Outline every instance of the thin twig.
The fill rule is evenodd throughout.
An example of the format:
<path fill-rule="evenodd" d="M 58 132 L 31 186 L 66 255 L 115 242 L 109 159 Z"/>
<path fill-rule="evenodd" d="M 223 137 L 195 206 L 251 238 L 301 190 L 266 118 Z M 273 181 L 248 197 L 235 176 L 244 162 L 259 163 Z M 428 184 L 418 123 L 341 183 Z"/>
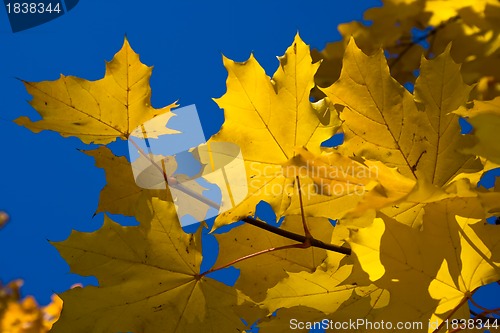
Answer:
<path fill-rule="evenodd" d="M 306 242 L 306 237 L 277 227 L 275 227 L 264 222 L 251 217 L 245 217 L 242 221 L 281 236 L 302 243 Z M 349 255 L 351 254 L 351 249 L 349 248 L 339 246 L 325 243 L 319 240 L 312 238 L 310 241 L 311 246 L 327 250 L 344 254 Z"/>
<path fill-rule="evenodd" d="M 405 42 L 406 46 L 399 54 L 398 57 L 394 59 L 394 60 L 390 66 L 390 68 L 393 68 L 402 58 L 412 47 L 418 44 L 428 38 L 436 34 L 439 30 L 443 29 L 446 25 L 459 19 L 460 17 L 457 15 L 442 23 L 424 35 L 416 39 L 407 45 Z"/>
<path fill-rule="evenodd" d="M 328 250 L 342 253 L 347 255 L 351 254 L 351 249 L 337 246 L 330 244 L 326 244 L 313 238 L 307 238 L 304 236 L 287 231 L 270 225 L 262 221 L 249 217 L 243 219 L 245 222 L 257 227 L 287 238 L 300 242 L 299 244 L 294 244 L 277 247 L 268 248 L 236 259 L 228 263 L 208 270 L 194 277 L 198 280 L 208 274 L 228 267 L 245 260 L 264 254 L 280 250 L 296 248 L 299 249 L 305 249 L 311 247 L 316 247 Z"/>
<path fill-rule="evenodd" d="M 197 279 L 199 279 L 204 276 L 210 273 L 226 268 L 235 264 L 242 261 L 258 256 L 264 254 L 280 250 L 290 249 L 293 248 L 297 248 L 301 249 L 310 247 L 312 245 L 302 244 L 291 244 L 293 245 L 288 245 L 277 247 L 270 248 L 253 253 L 239 258 L 232 261 L 221 266 L 214 268 L 212 268 L 198 275 L 197 274 Z"/>

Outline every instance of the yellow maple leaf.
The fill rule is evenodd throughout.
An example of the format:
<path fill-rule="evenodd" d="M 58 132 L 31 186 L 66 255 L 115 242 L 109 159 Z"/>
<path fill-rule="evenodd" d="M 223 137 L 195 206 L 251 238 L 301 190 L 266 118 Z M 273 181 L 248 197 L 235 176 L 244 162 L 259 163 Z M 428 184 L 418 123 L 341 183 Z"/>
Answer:
<path fill-rule="evenodd" d="M 215 221 L 214 228 L 236 221 L 254 213 L 256 205 L 262 200 L 270 204 L 277 216 L 288 214 L 299 214 L 300 203 L 296 181 L 297 176 L 303 178 L 304 206 L 308 215 L 338 218 L 357 206 L 365 193 L 374 193 L 380 179 L 370 170 L 380 167 L 380 171 L 395 175 L 388 168 L 382 165 L 372 168 L 354 160 L 321 148 L 321 143 L 332 136 L 339 125 L 339 120 L 328 99 L 324 99 L 314 103 L 309 102 L 309 93 L 314 86 L 313 77 L 319 64 L 312 64 L 308 46 L 297 35 L 292 45 L 280 59 L 280 66 L 271 81 L 253 57 L 244 63 L 236 63 L 224 58 L 225 65 L 228 71 L 227 93 L 216 102 L 224 109 L 226 120 L 221 129 L 211 140 L 234 143 L 240 145 L 247 173 L 248 194 L 244 200 L 219 216 Z M 408 185 L 404 191 L 378 191 L 379 197 L 386 197 L 385 201 L 373 200 L 374 205 L 398 200 L 410 191 L 413 183 L 405 181 L 396 186 L 403 188 L 402 184 Z M 325 186 L 319 185 L 311 173 L 317 164 L 321 164 L 320 169 L 327 169 L 327 176 L 323 176 Z M 356 168 L 365 171 L 365 179 L 353 181 L 354 176 L 349 176 Z M 396 178 L 383 185 L 392 186 L 403 177 Z M 357 185 L 360 195 L 352 195 Z M 333 190 L 340 186 L 340 191 Z"/>
<path fill-rule="evenodd" d="M 453 198 L 426 205 L 424 209 L 424 223 L 421 231 L 404 225 L 386 216 L 376 218 L 372 226 L 353 230 L 348 241 L 355 255 L 362 267 L 376 286 L 390 291 L 391 296 L 389 304 L 380 319 L 396 321 L 414 321 L 440 323 L 448 317 L 464 319 L 470 318 L 467 301 L 477 288 L 500 279 L 500 259 L 498 255 L 500 247 L 500 229 L 486 223 L 483 218 L 484 214 L 477 198 Z"/>
<path fill-rule="evenodd" d="M 313 50 L 314 60 L 324 60 L 319 69 L 316 78 L 317 84 L 321 87 L 326 87 L 331 85 L 339 78 L 342 66 L 342 60 L 350 38 L 353 37 L 364 52 L 372 53 L 381 47 L 387 50 L 390 55 L 394 57 L 403 51 L 412 41 L 412 28 L 426 26 L 420 21 L 427 16 L 423 14 L 425 2 L 412 0 L 383 0 L 383 7 L 369 8 L 364 14 L 364 19 L 373 23 L 367 27 L 363 23 L 355 21 L 339 24 L 338 29 L 344 40 L 330 43 L 321 51 Z M 404 52 L 404 60 L 393 64 L 391 71 L 396 79 L 401 83 L 414 81 L 413 71 L 418 68 L 421 56 L 425 50 L 419 45 L 415 45 Z"/>
<path fill-rule="evenodd" d="M 498 5 L 498 2 L 494 0 L 461 0 L 457 1 L 437 0 L 427 0 L 425 3 L 425 11 L 431 14 L 428 24 L 432 26 L 436 26 L 456 16 L 461 14 L 467 19 L 471 16 L 463 15 L 463 11 L 466 9 L 484 16 L 487 6 Z"/>
<path fill-rule="evenodd" d="M 415 97 L 391 77 L 385 58 L 381 50 L 370 56 L 365 55 L 351 39 L 344 60 L 344 65 L 340 79 L 330 87 L 321 90 L 334 101 L 346 107 L 341 111 L 341 118 L 344 122 L 345 143 L 338 147 L 339 151 L 381 161 L 391 166 L 395 166 L 403 175 L 428 181 L 437 186 L 444 185 L 457 174 L 481 167 L 471 157 L 460 154 L 460 129 L 457 117 L 449 113 L 459 108 L 467 100 L 470 88 L 462 82 L 458 65 L 453 62 L 448 51 L 433 60 L 423 60 L 420 75 L 415 85 Z"/>
<path fill-rule="evenodd" d="M 171 108 L 176 107 L 175 103 L 160 109 L 156 109 L 151 106 L 151 90 L 148 83 L 153 69 L 141 63 L 139 59 L 139 54 L 134 53 L 126 38 L 122 48 L 115 56 L 112 61 L 106 63 L 106 73 L 103 79 L 95 81 L 88 81 L 77 77 L 61 75 L 59 79 L 54 81 L 32 82 L 24 81 L 27 91 L 34 97 L 30 103 L 42 117 L 40 121 L 33 122 L 26 117 L 21 117 L 16 120 L 17 124 L 25 126 L 36 133 L 45 130 L 56 131 L 65 137 L 74 136 L 86 143 L 106 144 L 114 141 L 118 138 L 127 139 L 130 133 L 136 128 L 157 115 L 169 112 Z M 147 133 L 151 138 L 163 134 L 170 134 L 176 132 L 165 127 Z"/>
<path fill-rule="evenodd" d="M 250 186 L 247 198 L 244 202 L 233 209 L 219 216 L 216 222 L 217 225 L 227 224 L 244 216 L 253 215 L 254 208 L 260 200 L 265 200 L 272 206 L 278 216 L 282 215 L 289 202 L 288 193 L 293 187 L 294 179 L 282 176 L 282 165 L 294 157 L 296 147 L 304 147 L 314 153 L 318 153 L 322 142 L 332 137 L 340 123 L 334 110 L 330 110 L 328 101 L 324 100 L 312 104 L 309 99 L 310 91 L 314 86 L 313 78 L 319 64 L 313 64 L 309 52 L 309 48 L 297 35 L 292 45 L 287 50 L 284 56 L 280 57 L 280 65 L 271 81 L 252 54 L 245 63 L 237 63 L 224 57 L 224 64 L 228 72 L 227 85 L 228 89 L 225 95 L 215 101 L 224 109 L 225 121 L 219 133 L 212 137 L 211 141 L 231 142 L 236 143 L 241 149 L 247 171 L 248 182 Z"/>
<path fill-rule="evenodd" d="M 299 214 L 303 209 L 306 215 L 336 219 L 347 217 L 354 217 L 366 213 L 367 210 L 378 209 L 401 200 L 410 193 L 415 185 L 413 180 L 403 176 L 394 168 L 389 167 L 380 162 L 360 159 L 356 160 L 347 158 L 334 150 L 325 148 L 321 155 L 315 156 L 304 150 L 298 150 L 298 155 L 289 163 L 285 164 L 285 174 L 301 175 L 301 195 L 294 195 L 291 199 L 290 205 L 285 214 Z"/>
<path fill-rule="evenodd" d="M 52 331 L 57 332 L 194 332 L 209 328 L 213 331 L 222 332 L 232 332 L 245 329 L 247 325 L 239 318 L 244 318 L 251 324 L 261 312 L 250 299 L 236 290 L 210 278 L 201 277 L 199 270 L 202 258 L 201 251 L 201 227 L 195 235 L 183 232 L 177 219 L 174 204 L 153 199 L 151 205 L 141 210 L 139 217 L 142 225 L 135 227 L 122 227 L 106 217 L 104 225 L 101 229 L 91 234 L 74 232 L 66 241 L 54 244 L 69 264 L 73 272 L 84 276 L 95 275 L 99 282 L 99 287 L 75 288 L 61 294 L 65 309 Z"/>
<path fill-rule="evenodd" d="M 297 306 L 307 306 L 318 310 L 326 314 L 334 314 L 339 317 L 342 311 L 349 312 L 355 307 L 359 309 L 368 305 L 372 310 L 385 306 L 388 302 L 389 296 L 388 292 L 372 284 L 367 286 L 360 286 L 353 284 L 344 284 L 343 282 L 348 279 L 353 270 L 353 266 L 345 264 L 335 270 L 326 270 L 319 269 L 312 273 L 307 272 L 289 273 L 287 277 L 274 287 L 269 290 L 266 298 L 263 303 L 269 310 L 270 314 L 280 308 L 289 308 Z"/>
<path fill-rule="evenodd" d="M 260 303 L 271 313 L 277 311 L 276 315 L 259 321 L 259 327 L 264 332 L 286 332 L 293 325 L 297 326 L 294 330 L 301 332 L 309 332 L 309 329 L 303 329 L 305 323 L 316 323 L 318 329 L 320 324 L 326 331 L 355 330 L 352 326 L 345 326 L 360 319 L 373 321 L 375 316 L 384 310 L 390 299 L 390 292 L 378 287 L 368 280 L 366 275 L 350 257 L 329 251 L 328 259 L 313 272 L 302 271 L 294 273 L 290 273 L 275 286 L 268 290 L 266 299 Z M 332 243 L 338 243 L 343 235 L 348 235 L 348 229 L 337 225 L 332 236 Z M 358 331 L 369 331 L 360 326 Z M 302 327 L 298 327 L 297 322 L 302 322 Z"/>
<path fill-rule="evenodd" d="M 340 116 L 344 123 L 345 142 L 337 148 L 342 154 L 350 154 L 380 161 L 395 168 L 404 175 L 417 180 L 418 184 L 414 191 L 417 195 L 407 198 L 407 202 L 398 203 L 381 211 L 402 222 L 417 228 L 421 226 L 422 201 L 429 202 L 443 199 L 443 195 L 454 195 L 448 191 L 455 188 L 449 184 L 469 176 L 475 179 L 474 173 L 480 172 L 483 167 L 480 161 L 473 156 L 461 153 L 465 141 L 470 140 L 462 137 L 458 117 L 451 113 L 464 105 L 468 98 L 471 88 L 462 81 L 459 66 L 450 57 L 449 50 L 432 60 L 423 59 L 413 95 L 391 77 L 384 55 L 381 50 L 371 55 L 365 55 L 351 39 L 346 52 L 341 78 L 333 85 L 323 90 L 326 95 L 334 101 L 344 106 Z"/>
<path fill-rule="evenodd" d="M 483 78 L 494 84 L 499 82 L 500 77 L 498 56 L 499 50 L 499 28 L 500 6 L 497 0 L 459 0 L 455 1 L 439 0 L 383 0 L 383 6 L 368 9 L 364 14 L 364 19 L 372 23 L 368 26 L 361 22 L 351 22 L 339 25 L 338 29 L 344 40 L 327 44 L 323 51 L 313 51 L 313 59 L 324 60 L 316 76 L 316 81 L 319 86 L 324 87 L 331 85 L 338 79 L 342 65 L 342 58 L 349 39 L 353 37 L 364 52 L 370 54 L 382 47 L 390 58 L 389 64 L 393 77 L 401 83 L 414 82 L 416 77 L 414 73 L 419 67 L 421 57 L 425 54 L 429 57 L 442 53 L 452 41 L 452 53 L 455 60 L 463 64 L 462 72 L 465 82 L 472 84 Z M 498 96 L 498 88 L 477 94 L 479 96 Z M 418 41 L 426 40 L 430 44 L 424 48 Z"/>

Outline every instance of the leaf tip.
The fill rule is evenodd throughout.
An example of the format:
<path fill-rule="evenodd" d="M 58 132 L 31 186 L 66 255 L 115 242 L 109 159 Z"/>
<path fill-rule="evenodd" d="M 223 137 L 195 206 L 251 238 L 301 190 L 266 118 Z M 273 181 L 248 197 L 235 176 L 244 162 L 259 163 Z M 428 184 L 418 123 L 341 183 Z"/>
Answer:
<path fill-rule="evenodd" d="M 303 41 L 301 37 L 298 28 L 294 37 L 294 42 L 303 42 Z"/>

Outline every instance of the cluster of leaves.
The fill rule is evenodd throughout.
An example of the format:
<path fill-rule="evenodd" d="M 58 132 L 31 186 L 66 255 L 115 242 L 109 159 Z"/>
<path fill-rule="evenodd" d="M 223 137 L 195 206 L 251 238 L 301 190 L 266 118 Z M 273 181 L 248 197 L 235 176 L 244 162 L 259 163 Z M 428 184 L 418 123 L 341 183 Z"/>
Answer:
<path fill-rule="evenodd" d="M 22 285 L 22 281 L 19 280 L 11 282 L 5 286 L 0 285 L 0 331 L 6 333 L 47 333 L 58 319 L 62 308 L 62 301 L 57 295 L 53 295 L 51 303 L 44 307 L 39 307 L 37 303 L 33 297 L 29 296 L 23 299 L 20 296 L 20 288 Z"/>
<path fill-rule="evenodd" d="M 500 164 L 495 131 L 500 123 L 500 98 L 495 90 L 498 28 L 495 19 L 500 7 L 497 1 L 392 1 L 366 14 L 374 22 L 368 27 L 355 23 L 339 26 L 346 40 L 332 44 L 313 56 L 326 58 L 322 65 L 314 63 L 308 46 L 297 35 L 271 79 L 253 56 L 242 64 L 223 58 L 228 73 L 226 94 L 215 101 L 224 111 L 226 122 L 210 142 L 232 142 L 241 148 L 247 173 L 249 192 L 243 201 L 217 217 L 212 230 L 243 220 L 248 222 L 216 235 L 220 250 L 214 269 L 200 273 L 202 256 L 201 227 L 194 235 L 183 232 L 168 190 L 146 190 L 136 186 L 128 159 L 114 155 L 105 145 L 117 139 L 127 139 L 135 128 L 158 115 L 172 113 L 173 104 L 158 110 L 150 106 L 150 68 L 142 64 L 127 41 L 106 68 L 105 78 L 92 82 L 67 75 L 55 81 L 24 82 L 42 119 L 34 122 L 23 116 L 16 121 L 34 131 L 51 130 L 103 146 L 84 152 L 95 159 L 97 166 L 105 170 L 107 183 L 101 194 L 97 212 L 134 216 L 141 224 L 126 228 L 106 217 L 102 229 L 92 233 L 73 232 L 66 241 L 54 244 L 76 274 L 97 276 L 99 287 L 74 288 L 60 295 L 65 305 L 60 319 L 54 326 L 53 332 L 230 332 L 247 330 L 253 322 L 264 332 L 288 332 L 290 318 L 311 322 L 329 318 L 337 323 L 358 317 L 372 321 L 411 322 L 437 322 L 436 332 L 445 330 L 445 320 L 470 318 L 468 304 L 478 287 L 500 280 L 500 229 L 486 220 L 500 211 L 500 185 L 488 190 L 477 186 L 482 175 Z M 208 277 L 211 272 L 232 265 L 241 271 L 234 288 Z M 275 221 L 262 222 L 252 217 L 260 201 L 266 201 L 283 223 L 278 227 Z M 425 37 L 430 40 L 430 48 L 419 47 L 410 29 L 415 26 L 428 27 Z M 346 141 L 336 148 L 322 147 L 322 143 L 341 131 Z M 472 134 L 461 134 L 459 116 L 467 117 L 474 128 Z M 487 91 L 469 84 L 486 79 L 493 83 Z M 414 82 L 413 94 L 400 84 Z M 465 63 L 463 68 L 453 60 L 452 55 Z M 317 101 L 311 102 L 313 88 Z M 383 49 L 389 54 L 389 66 Z M 166 128 L 158 134 L 169 134 Z"/>
<path fill-rule="evenodd" d="M 499 37 L 500 8 L 497 0 L 470 0 L 448 1 L 424 0 L 383 0 L 383 6 L 367 10 L 364 17 L 370 24 L 355 22 L 340 24 L 338 29 L 344 40 L 328 44 L 323 51 L 313 51 L 313 60 L 324 60 L 316 76 L 316 83 L 320 86 L 330 85 L 339 78 L 344 51 L 352 35 L 361 49 L 366 53 L 371 53 L 382 47 L 387 53 L 392 76 L 402 84 L 415 81 L 415 70 L 419 70 L 422 54 L 431 57 L 442 53 L 452 41 L 451 54 L 456 61 L 462 64 L 461 71 L 466 84 L 478 83 L 473 97 L 480 99 L 491 99 L 500 95 L 500 62 Z"/>

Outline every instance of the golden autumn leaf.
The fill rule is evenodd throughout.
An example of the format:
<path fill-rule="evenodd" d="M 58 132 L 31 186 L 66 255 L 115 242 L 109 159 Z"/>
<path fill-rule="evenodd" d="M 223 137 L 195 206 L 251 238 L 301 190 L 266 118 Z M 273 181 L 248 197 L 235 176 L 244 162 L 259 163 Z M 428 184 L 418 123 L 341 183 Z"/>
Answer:
<path fill-rule="evenodd" d="M 470 88 L 462 82 L 458 65 L 454 63 L 447 52 L 432 60 L 423 60 L 420 75 L 415 85 L 414 97 L 403 87 L 391 77 L 383 54 L 381 50 L 370 56 L 365 55 L 351 39 L 344 60 L 344 65 L 340 79 L 330 87 L 322 91 L 335 102 L 345 106 L 341 113 L 341 118 L 344 122 L 345 142 L 337 149 L 345 153 L 377 160 L 398 168 L 403 175 L 427 181 L 438 186 L 443 186 L 457 174 L 474 170 L 481 167 L 474 159 L 459 152 L 460 143 L 460 129 L 457 116 L 449 113 L 459 108 L 467 100 Z"/>
<path fill-rule="evenodd" d="M 243 330 L 246 326 L 240 318 L 244 318 L 251 323 L 259 311 L 254 303 L 247 297 L 236 290 L 217 281 L 200 276 L 199 270 L 202 258 L 201 251 L 201 227 L 195 235 L 183 232 L 177 219 L 173 204 L 153 199 L 151 205 L 140 212 L 141 227 L 122 227 L 106 217 L 104 225 L 101 229 L 91 234 L 75 232 L 64 242 L 56 243 L 56 247 L 69 264 L 73 272 L 84 276 L 95 275 L 99 282 L 99 287 L 75 288 L 60 295 L 64 302 L 64 311 L 52 332 L 193 332 L 205 329 L 220 332 L 232 332 L 236 329 Z"/>
<path fill-rule="evenodd" d="M 310 90 L 314 87 L 314 76 L 319 64 L 313 64 L 309 52 L 309 48 L 297 35 L 292 45 L 287 50 L 284 56 L 280 57 L 280 66 L 271 80 L 252 55 L 245 63 L 237 63 L 224 57 L 224 64 L 228 72 L 226 94 L 215 101 L 224 109 L 225 121 L 219 133 L 212 137 L 211 141 L 231 142 L 237 144 L 241 149 L 246 167 L 249 186 L 247 199 L 230 211 L 219 216 L 215 224 L 221 225 L 233 222 L 244 216 L 253 215 L 255 205 L 262 200 L 268 202 L 280 217 L 289 204 L 290 192 L 293 188 L 294 180 L 282 175 L 282 165 L 294 157 L 296 147 L 304 147 L 314 153 L 318 153 L 322 142 L 333 136 L 340 123 L 334 110 L 330 110 L 328 100 L 323 100 L 312 104 L 309 99 Z"/>
<path fill-rule="evenodd" d="M 62 309 L 63 305 L 63 301 L 62 300 L 59 296 L 54 294 L 51 298 L 51 303 L 50 303 L 42 308 L 42 311 L 44 315 L 44 321 L 46 322 L 45 326 L 50 330 L 55 323 L 59 319 Z"/>
<path fill-rule="evenodd" d="M 348 241 L 362 267 L 376 286 L 390 291 L 390 303 L 382 314 L 384 320 L 400 321 L 441 322 L 447 318 L 469 318 L 468 300 L 477 288 L 500 279 L 500 228 L 485 223 L 483 211 L 477 198 L 454 198 L 426 205 L 424 209 L 424 223 L 421 231 L 404 225 L 386 216 L 376 218 L 373 224 L 366 228 L 353 230 Z"/>
<path fill-rule="evenodd" d="M 479 0 L 441 1 L 429 0 L 424 3 L 425 8 L 422 14 L 427 17 L 421 22 L 425 26 L 434 25 L 434 33 L 428 36 L 429 46 L 425 53 L 430 56 L 442 53 L 451 42 L 451 53 L 455 61 L 462 63 L 461 71 L 465 82 L 469 84 L 484 82 L 474 92 L 476 99 L 490 99 L 499 95 L 498 84 L 500 80 L 500 48 L 498 47 L 500 30 L 499 20 L 500 16 L 500 2 L 493 0 Z M 403 57 L 400 63 L 404 63 L 406 59 Z M 488 82 L 489 88 L 483 85 Z"/>
<path fill-rule="evenodd" d="M 373 23 L 369 26 L 355 22 L 338 26 L 344 40 L 330 45 L 319 55 L 313 56 L 298 34 L 279 62 L 278 70 L 270 78 L 252 55 L 242 64 L 223 57 L 227 73 L 227 92 L 215 101 L 224 112 L 226 122 L 206 146 L 188 150 L 209 183 L 208 170 L 219 172 L 227 189 L 219 188 L 223 198 L 219 207 L 234 206 L 217 217 L 213 230 L 254 214 L 260 201 L 268 202 L 277 218 L 285 217 L 279 229 L 252 221 L 224 232 L 216 230 L 219 254 L 213 269 L 201 273 L 203 223 L 193 235 L 184 232 L 177 218 L 187 213 L 201 222 L 207 210 L 197 203 L 178 205 L 190 193 L 202 198 L 205 188 L 197 182 L 173 201 L 168 189 L 168 181 L 183 183 L 185 174 L 169 178 L 178 168 L 176 156 L 167 159 L 135 143 L 138 155 L 135 166 L 106 147 L 84 151 L 107 176 L 96 211 L 136 217 L 139 226 L 123 227 L 105 216 L 102 228 L 92 233 L 74 231 L 67 240 L 54 244 L 75 274 L 96 277 L 100 285 L 75 288 L 61 294 L 65 309 L 51 332 L 244 333 L 256 322 L 260 333 L 309 332 L 307 327 L 292 328 L 292 320 L 312 323 L 327 320 L 327 333 L 352 329 L 334 325 L 356 319 L 379 323 L 422 323 L 411 332 L 433 332 L 444 320 L 471 318 L 467 303 L 478 288 L 500 279 L 500 229 L 484 219 L 500 213 L 500 180 L 492 190 L 476 187 L 484 173 L 500 165 L 497 137 L 499 100 L 469 102 L 471 98 L 497 96 L 490 82 L 497 82 L 500 7 L 494 0 L 385 0 L 383 7 L 369 10 L 364 17 Z M 31 104 L 43 118 L 35 123 L 23 116 L 16 121 L 34 131 L 52 130 L 88 143 L 106 144 L 136 135 L 150 149 L 145 133 L 152 138 L 176 132 L 166 127 L 174 104 L 161 109 L 152 108 L 149 81 L 152 69 L 142 64 L 126 39 L 122 48 L 106 66 L 105 78 L 93 82 L 67 75 L 50 82 L 24 83 L 33 98 Z M 42 310 L 30 296 L 21 302 L 15 292 L 5 297 L 0 288 L 0 318 L 3 332 L 22 333 L 46 332 L 59 316 L 61 298 Z M 216 144 L 224 162 L 236 160 L 229 147 L 241 151 L 246 173 L 233 165 L 232 171 L 244 181 L 231 187 L 227 171 L 213 160 Z M 240 274 L 233 288 L 209 277 L 210 273 L 232 265 Z M 412 28 L 425 29 L 434 42 L 428 48 L 415 44 Z M 341 129 L 346 141 L 335 149 L 320 146 Z M 467 117 L 474 128 L 472 134 L 461 135 L 459 116 Z M 361 326 L 356 332 L 396 332 L 400 329 L 371 329 Z M 346 251 L 328 251 L 316 246 L 331 248 L 342 246 Z M 400 83 L 414 82 L 413 94 Z M 479 86 L 471 96 L 472 84 L 481 78 Z M 158 119 L 146 131 L 143 123 Z M 327 81 L 332 86 L 312 91 Z M 310 95 L 324 97 L 313 103 Z M 327 58 L 321 67 L 316 57 Z M 156 159 L 166 163 L 159 170 Z M 466 61 L 463 67 L 452 59 Z M 489 65 L 492 73 L 485 77 Z"/>
<path fill-rule="evenodd" d="M 383 0 L 384 6 L 380 7 L 369 8 L 364 14 L 364 19 L 373 23 L 368 27 L 361 22 L 356 21 L 339 24 L 338 28 L 343 40 L 330 43 L 321 51 L 313 50 L 314 60 L 324 60 L 318 71 L 316 82 L 321 87 L 326 87 L 331 85 L 339 78 L 342 66 L 342 59 L 350 38 L 354 38 L 357 42 L 359 47 L 366 53 L 372 53 L 381 47 L 387 50 L 389 54 L 393 57 L 403 51 L 412 40 L 412 28 L 422 26 L 420 21 L 426 17 L 423 13 L 425 5 L 424 1 L 415 1 Z M 422 47 L 418 44 L 405 51 L 404 60 L 393 64 L 391 71 L 397 80 L 402 83 L 409 81 L 414 82 L 413 71 L 418 68 L 420 59 L 424 51 Z"/>
<path fill-rule="evenodd" d="M 175 103 L 160 109 L 156 109 L 151 106 L 151 90 L 149 84 L 152 68 L 140 63 L 139 55 L 134 53 L 126 38 L 122 48 L 111 61 L 106 63 L 106 73 L 103 79 L 95 81 L 88 81 L 77 77 L 61 75 L 59 79 L 54 81 L 32 82 L 24 81 L 27 91 L 34 97 L 30 103 L 43 118 L 35 123 L 26 117 L 21 117 L 16 120 L 17 124 L 24 126 L 37 133 L 43 130 L 50 130 L 58 132 L 65 137 L 74 136 L 86 143 L 106 144 L 114 141 L 118 138 L 127 139 L 130 133 L 137 127 L 156 116 L 169 112 L 171 108 L 176 107 Z M 150 137 L 155 137 L 162 134 L 170 134 L 176 132 L 165 127 L 161 127 L 149 132 Z"/>
<path fill-rule="evenodd" d="M 3 316 L 3 314 L 7 308 L 10 302 L 17 302 L 21 299 L 20 293 L 20 289 L 23 283 L 23 280 L 14 280 L 5 285 L 0 283 L 0 316 Z"/>
<path fill-rule="evenodd" d="M 320 147 L 321 143 L 333 136 L 340 123 L 328 99 L 324 99 L 314 103 L 309 102 L 309 94 L 314 85 L 313 77 L 319 64 L 312 64 L 308 46 L 297 35 L 292 45 L 280 59 L 280 66 L 271 80 L 253 57 L 243 63 L 236 63 L 224 58 L 224 63 L 228 72 L 226 95 L 215 101 L 224 109 L 226 119 L 219 133 L 212 137 L 212 141 L 232 142 L 238 145 L 242 152 L 247 174 L 248 193 L 245 199 L 230 210 L 222 214 L 216 219 L 214 228 L 234 222 L 255 212 L 255 206 L 262 200 L 270 204 L 277 216 L 285 214 L 299 214 L 299 203 L 296 176 L 302 177 L 305 186 L 303 198 L 307 215 L 338 218 L 355 208 L 362 199 L 365 193 L 371 193 L 375 198 L 375 189 L 380 179 L 370 171 L 370 167 L 347 157 L 333 153 Z M 405 189 L 403 195 L 397 190 L 379 190 L 379 197 L 386 197 L 385 204 L 398 200 L 409 192 L 414 183 L 398 177 L 381 186 L 394 186 Z M 328 169 L 323 181 L 331 183 L 323 187 L 315 182 L 310 166 L 317 164 L 316 158 L 323 159 L 321 169 Z M 352 179 L 349 175 L 356 167 L 364 171 L 366 175 L 364 179 L 351 183 Z M 383 165 L 379 165 L 381 172 L 395 173 Z M 398 179 L 407 186 L 395 184 Z M 337 191 L 332 190 L 338 185 L 342 187 Z M 358 194 L 352 191 L 359 186 Z M 388 191 L 396 195 L 387 195 Z M 330 164 L 332 159 L 335 164 Z"/>
<path fill-rule="evenodd" d="M 488 5 L 495 5 L 499 2 L 492 0 L 465 0 L 453 1 L 434 0 L 430 1 L 425 1 L 425 11 L 431 13 L 431 16 L 429 20 L 429 24 L 435 26 L 460 14 L 467 20 L 470 16 L 466 14 L 464 15 L 461 13 L 465 10 L 477 13 L 484 17 L 484 13 Z"/>
<path fill-rule="evenodd" d="M 364 14 L 364 20 L 372 22 L 368 25 L 364 22 L 351 22 L 337 26 L 343 40 L 327 44 L 323 51 L 313 51 L 313 59 L 324 61 L 318 71 L 316 81 L 319 86 L 324 87 L 331 85 L 339 78 L 344 51 L 350 38 L 354 37 L 363 52 L 370 54 L 381 47 L 387 52 L 391 72 L 394 78 L 402 84 L 415 81 L 415 71 L 419 68 L 420 60 L 423 55 L 430 57 L 443 53 L 449 43 L 453 43 L 451 52 L 455 60 L 463 64 L 462 73 L 466 82 L 470 84 L 486 79 L 496 85 L 500 80 L 498 55 L 500 51 L 498 46 L 500 6 L 497 0 L 482 0 L 478 1 L 464 0 L 451 1 L 423 0 L 382 0 L 383 6 L 370 8 Z M 484 91 L 476 96 L 498 96 L 498 89 L 488 89 L 487 95 Z M 422 41 L 428 42 L 428 46 L 421 45 Z"/>
<path fill-rule="evenodd" d="M 271 313 L 277 312 L 259 321 L 258 325 L 262 332 L 275 333 L 289 331 L 294 325 L 294 331 L 303 332 L 309 332 L 308 325 L 316 329 L 322 328 L 329 332 L 352 330 L 356 332 L 370 332 L 358 322 L 358 329 L 351 324 L 357 320 L 372 321 L 388 305 L 390 298 L 390 292 L 373 284 L 352 257 L 328 250 L 328 258 L 313 272 L 287 272 L 287 276 L 267 291 L 267 297 L 260 303 Z M 331 243 L 341 245 L 349 235 L 349 229 L 337 223 L 332 236 Z"/>
<path fill-rule="evenodd" d="M 350 276 L 353 270 L 353 265 L 346 264 L 329 270 L 317 269 L 314 273 L 306 272 L 291 273 L 278 284 L 269 290 L 263 303 L 270 313 L 282 308 L 291 308 L 297 306 L 306 306 L 318 310 L 327 315 L 335 313 L 336 321 L 342 317 L 347 318 L 352 317 L 352 311 L 359 313 L 373 311 L 386 305 L 389 300 L 389 293 L 386 291 L 374 285 L 360 286 L 353 284 L 344 283 Z"/>
<path fill-rule="evenodd" d="M 344 123 L 345 142 L 336 149 L 343 154 L 352 154 L 379 161 L 395 168 L 404 175 L 417 180 L 416 194 L 382 211 L 401 222 L 419 228 L 422 222 L 421 215 L 424 203 L 443 199 L 443 196 L 453 196 L 453 182 L 465 178 L 475 179 L 474 173 L 480 172 L 483 167 L 480 161 L 473 156 L 462 153 L 464 142 L 472 140 L 462 137 L 457 115 L 451 113 L 466 104 L 471 88 L 462 81 L 459 66 L 450 57 L 449 50 L 432 60 L 422 59 L 420 74 L 416 82 L 413 95 L 391 77 L 385 58 L 381 50 L 371 55 L 366 55 L 351 41 L 346 52 L 341 78 L 330 87 L 323 90 L 327 96 L 344 107 L 340 115 Z"/>

